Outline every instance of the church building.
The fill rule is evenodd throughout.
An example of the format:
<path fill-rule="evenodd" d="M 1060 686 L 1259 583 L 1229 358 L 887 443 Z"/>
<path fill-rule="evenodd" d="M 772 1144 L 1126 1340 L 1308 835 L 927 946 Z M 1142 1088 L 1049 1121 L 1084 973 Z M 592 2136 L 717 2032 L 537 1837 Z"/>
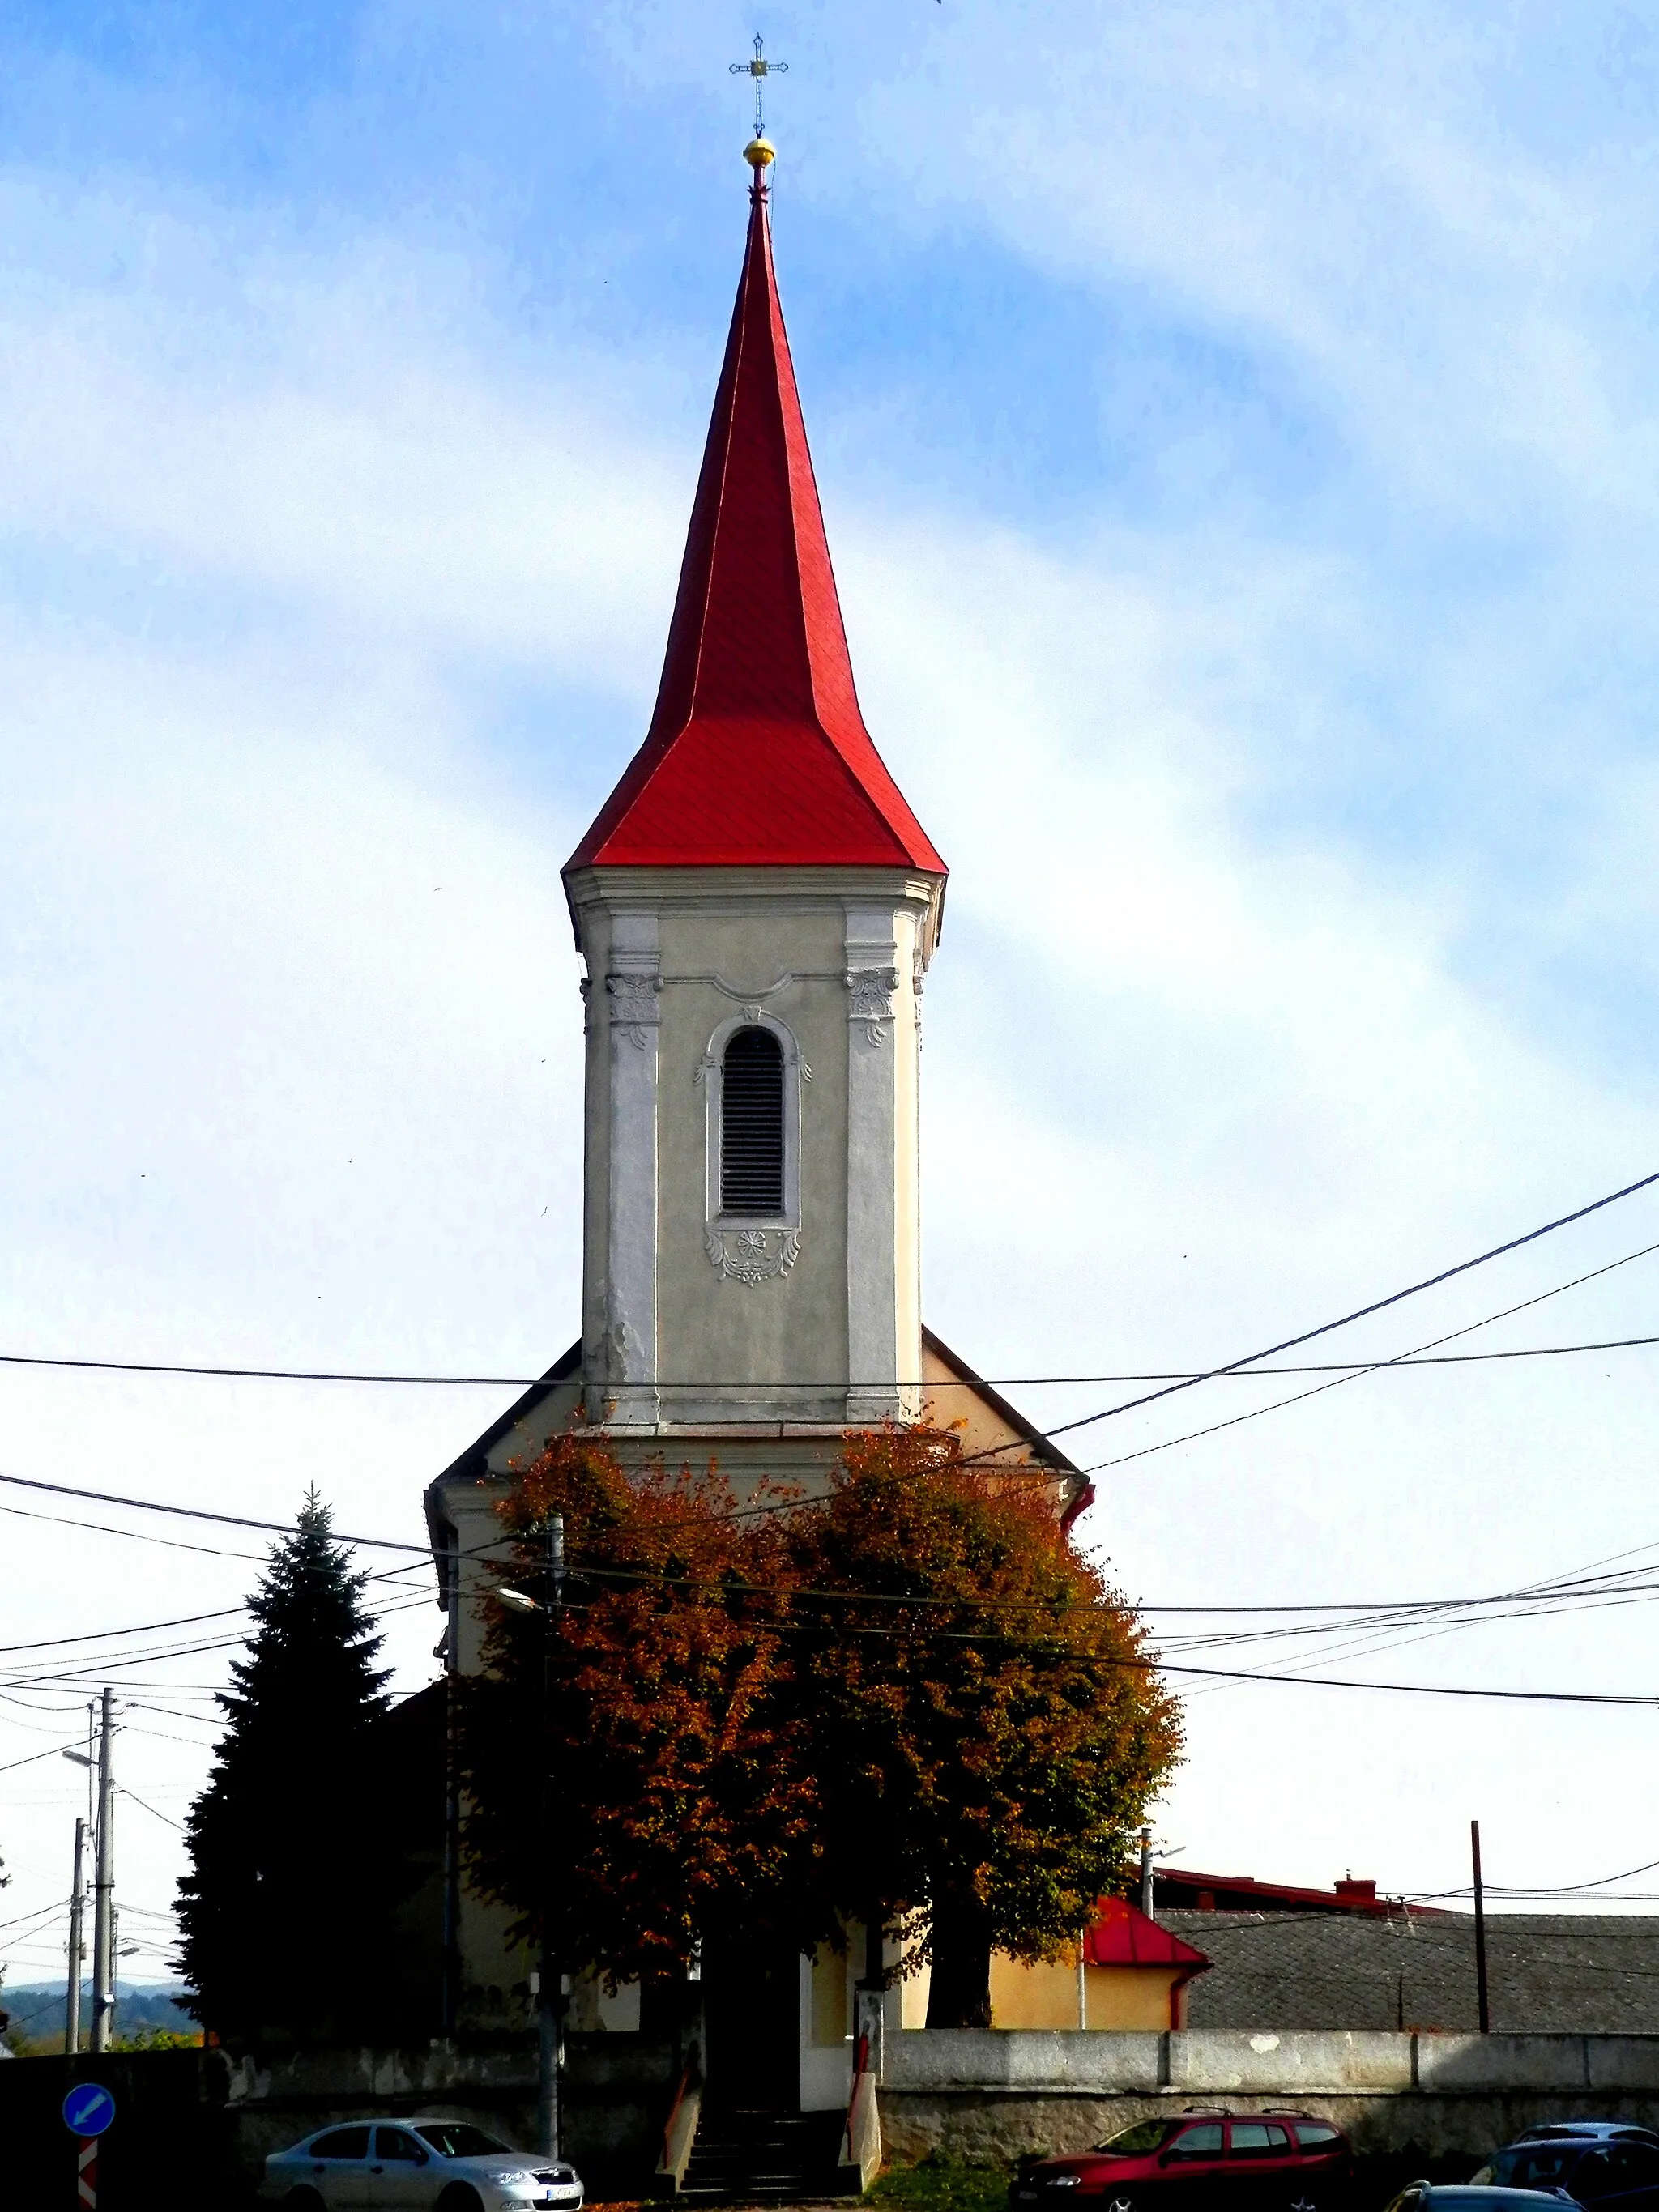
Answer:
<path fill-rule="evenodd" d="M 428 1486 L 426 1510 L 448 1622 L 443 1647 L 453 1677 L 479 1668 L 483 1554 L 501 1536 L 493 1508 L 550 1437 L 576 1424 L 599 1433 L 624 1464 L 717 1462 L 739 1493 L 768 1475 L 823 1490 L 848 1429 L 924 1419 L 961 1423 L 967 1450 L 1048 1471 L 1056 1514 L 1069 1521 L 1093 1494 L 1073 1465 L 922 1322 L 919 1092 L 924 984 L 940 941 L 948 870 L 866 731 L 859 701 L 775 276 L 765 179 L 772 149 L 757 137 L 744 259 L 694 503 L 654 710 L 644 739 L 562 872 L 583 981 L 586 1047 L 583 1289 L 580 1337 L 527 1393 Z M 447 1923 L 455 2028 L 504 2027 L 526 2020 L 529 1958 L 505 1945 L 506 1913 L 469 1893 L 451 1835 Z M 786 2093 L 806 2110 L 845 2107 L 848 2087 L 854 1960 L 802 1960 L 798 1989 L 784 1991 Z M 639 1992 L 574 1990 L 571 2030 L 623 2035 L 639 2027 Z M 891 1994 L 892 2025 L 920 2024 L 926 1992 L 908 1983 Z"/>

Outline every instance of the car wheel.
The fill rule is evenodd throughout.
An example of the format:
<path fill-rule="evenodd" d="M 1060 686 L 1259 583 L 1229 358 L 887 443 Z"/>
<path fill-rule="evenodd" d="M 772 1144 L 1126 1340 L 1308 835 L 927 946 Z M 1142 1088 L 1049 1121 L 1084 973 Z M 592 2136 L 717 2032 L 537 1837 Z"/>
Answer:
<path fill-rule="evenodd" d="M 1127 2195 L 1119 2194 L 1105 2197 L 1103 2203 L 1103 2212 L 1139 2212 L 1134 2198 Z"/>
<path fill-rule="evenodd" d="M 289 2191 L 282 2201 L 283 2212 L 326 2212 L 324 2200 L 317 2191 L 307 2186 L 301 2185 Z"/>
<path fill-rule="evenodd" d="M 446 2188 L 438 2200 L 436 2212 L 484 2212 L 479 2194 L 471 2185 L 458 2182 Z"/>
<path fill-rule="evenodd" d="M 1291 2195 L 1286 2203 L 1285 2212 L 1322 2212 L 1317 2202 L 1304 2191 L 1297 2191 Z"/>

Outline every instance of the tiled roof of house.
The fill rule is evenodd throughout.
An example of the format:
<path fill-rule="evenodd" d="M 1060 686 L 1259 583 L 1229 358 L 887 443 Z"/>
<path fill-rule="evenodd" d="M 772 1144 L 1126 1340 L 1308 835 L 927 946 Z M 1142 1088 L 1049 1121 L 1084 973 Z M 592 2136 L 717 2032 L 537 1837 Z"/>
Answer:
<path fill-rule="evenodd" d="M 1466 1915 L 1371 1917 L 1340 1912 L 1160 1911 L 1160 1924 L 1208 1954 L 1212 1970 L 1192 1984 L 1188 2019 L 1192 2028 L 1315 2029 L 1412 2028 L 1473 2033 L 1479 2026 L 1473 1917 Z M 1489 1914 L 1486 1931 L 1491 2022 L 1499 2031 L 1659 2033 L 1659 1915 L 1592 1916 Z"/>
<path fill-rule="evenodd" d="M 764 184 L 757 179 L 743 271 L 695 502 L 656 705 L 647 738 L 567 866 L 567 872 L 593 866 L 873 866 L 945 874 L 945 866 L 877 751 L 860 713 L 773 267 Z"/>
<path fill-rule="evenodd" d="M 1170 1909 L 1342 1911 L 1384 1914 L 1400 1910 L 1400 1899 L 1378 1896 L 1375 1880 L 1346 1877 L 1328 1889 L 1267 1882 L 1252 1876 L 1205 1873 L 1188 1867 L 1159 1864 L 1154 1869 L 1154 1899 L 1158 1910 Z"/>

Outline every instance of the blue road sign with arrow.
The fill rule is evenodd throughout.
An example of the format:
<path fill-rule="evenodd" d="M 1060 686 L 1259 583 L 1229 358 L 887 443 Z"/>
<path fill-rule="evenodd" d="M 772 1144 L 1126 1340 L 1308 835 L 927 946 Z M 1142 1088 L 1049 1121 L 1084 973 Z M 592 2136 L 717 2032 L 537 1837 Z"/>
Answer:
<path fill-rule="evenodd" d="M 64 2096 L 62 2109 L 64 2124 L 74 2133 L 82 2136 L 99 2136 L 109 2128 L 116 2116 L 115 2100 L 111 2092 L 99 2084 L 88 2081 L 77 2084 Z"/>

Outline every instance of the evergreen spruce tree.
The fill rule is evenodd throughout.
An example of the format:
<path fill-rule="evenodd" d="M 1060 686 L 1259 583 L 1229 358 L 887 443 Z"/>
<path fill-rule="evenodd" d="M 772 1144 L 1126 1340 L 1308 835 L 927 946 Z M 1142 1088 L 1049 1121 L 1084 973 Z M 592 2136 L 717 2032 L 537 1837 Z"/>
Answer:
<path fill-rule="evenodd" d="M 373 1765 L 368 1730 L 386 1709 L 386 1672 L 374 1664 L 383 1641 L 361 1602 L 365 1577 L 331 1534 L 331 1513 L 311 1488 L 294 1534 L 277 1541 L 248 1607 L 258 1626 L 245 1657 L 231 1665 L 234 1688 L 218 1698 L 228 1723 L 207 1784 L 187 1817 L 190 1871 L 179 1882 L 180 1947 L 173 1962 L 194 1991 L 187 2008 L 222 2040 L 324 2040 L 369 2027 L 362 2001 L 365 1983 L 372 1989 L 390 1900 L 364 1846 Z"/>

